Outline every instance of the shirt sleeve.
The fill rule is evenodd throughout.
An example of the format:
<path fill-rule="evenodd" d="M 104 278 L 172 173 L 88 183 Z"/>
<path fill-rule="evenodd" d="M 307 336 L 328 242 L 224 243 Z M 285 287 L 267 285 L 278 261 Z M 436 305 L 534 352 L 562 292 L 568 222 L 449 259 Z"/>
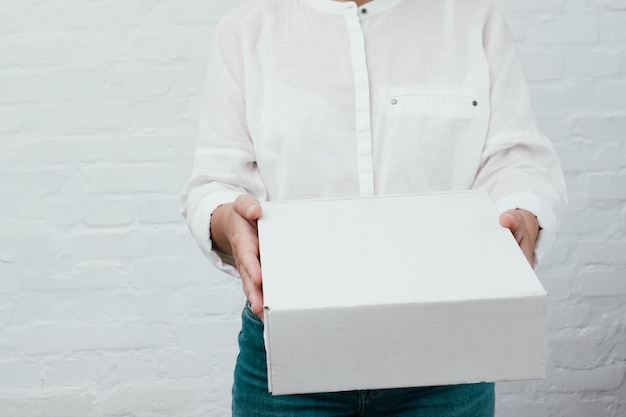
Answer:
<path fill-rule="evenodd" d="M 526 80 L 524 76 L 522 66 L 515 49 L 513 38 L 499 11 L 492 7 L 488 14 L 483 33 L 483 44 L 490 71 L 490 103 L 491 111 L 487 137 L 481 161 L 481 165 L 474 183 L 474 188 L 487 189 L 495 200 L 498 208 L 501 212 L 516 208 L 525 209 L 533 213 L 537 218 L 541 229 L 535 252 L 535 262 L 539 263 L 553 242 L 557 225 L 567 199 L 564 179 L 559 159 L 552 144 L 540 131 L 531 103 Z"/>
<path fill-rule="evenodd" d="M 231 13 L 221 21 L 216 30 L 212 56 L 209 63 L 205 86 L 201 97 L 199 121 L 199 134 L 192 175 L 183 190 L 180 209 L 194 238 L 208 259 L 219 269 L 231 275 L 238 277 L 233 258 L 214 250 L 210 236 L 210 227 L 211 215 L 218 206 L 232 202 L 241 194 L 250 194 L 262 201 L 266 199 L 266 191 L 257 168 L 255 155 L 246 120 L 246 93 L 243 39 L 240 21 L 235 13 Z"/>

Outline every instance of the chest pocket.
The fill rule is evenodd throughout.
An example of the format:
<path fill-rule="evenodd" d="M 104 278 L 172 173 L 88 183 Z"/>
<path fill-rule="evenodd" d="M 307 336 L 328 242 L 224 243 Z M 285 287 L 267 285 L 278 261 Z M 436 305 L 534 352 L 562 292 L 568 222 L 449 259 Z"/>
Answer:
<path fill-rule="evenodd" d="M 381 171 L 401 185 L 403 180 L 407 185 L 394 191 L 415 190 L 435 191 L 470 188 L 480 163 L 488 126 L 490 112 L 488 99 L 462 95 L 428 94 L 415 95 L 407 94 L 388 95 L 384 104 L 384 121 L 385 131 L 380 134 L 385 139 L 378 143 Z"/>

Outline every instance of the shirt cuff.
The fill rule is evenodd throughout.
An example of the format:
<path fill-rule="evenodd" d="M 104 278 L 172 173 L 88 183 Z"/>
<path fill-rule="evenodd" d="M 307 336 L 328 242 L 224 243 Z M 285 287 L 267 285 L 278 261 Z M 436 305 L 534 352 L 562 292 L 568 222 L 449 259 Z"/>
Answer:
<path fill-rule="evenodd" d="M 535 248 L 534 257 L 535 267 L 540 264 L 545 255 L 549 252 L 555 238 L 557 221 L 554 214 L 549 205 L 536 194 L 528 192 L 522 192 L 509 195 L 497 201 L 496 205 L 500 214 L 508 210 L 517 209 L 523 209 L 529 211 L 535 215 L 542 230 L 539 231 L 538 237 Z"/>

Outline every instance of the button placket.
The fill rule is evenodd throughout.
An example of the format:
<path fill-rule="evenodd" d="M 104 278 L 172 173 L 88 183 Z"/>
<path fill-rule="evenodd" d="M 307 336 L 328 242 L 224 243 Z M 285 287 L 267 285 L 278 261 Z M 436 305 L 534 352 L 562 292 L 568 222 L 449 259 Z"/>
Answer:
<path fill-rule="evenodd" d="M 352 6 L 346 10 L 345 19 L 349 34 L 355 87 L 355 105 L 358 172 L 359 180 L 359 191 L 361 196 L 368 196 L 375 195 L 373 164 L 371 123 L 370 92 L 364 36 L 359 17 L 359 12 Z"/>

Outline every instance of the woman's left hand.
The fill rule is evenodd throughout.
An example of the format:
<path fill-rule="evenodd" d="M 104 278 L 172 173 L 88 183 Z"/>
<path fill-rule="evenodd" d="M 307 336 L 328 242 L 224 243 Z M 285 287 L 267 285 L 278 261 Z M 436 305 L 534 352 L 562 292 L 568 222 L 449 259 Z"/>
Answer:
<path fill-rule="evenodd" d="M 510 229 L 516 240 L 531 266 L 534 267 L 534 253 L 539 231 L 539 225 L 536 216 L 532 213 L 526 210 L 520 209 L 509 210 L 501 214 L 499 220 L 501 225 Z"/>

